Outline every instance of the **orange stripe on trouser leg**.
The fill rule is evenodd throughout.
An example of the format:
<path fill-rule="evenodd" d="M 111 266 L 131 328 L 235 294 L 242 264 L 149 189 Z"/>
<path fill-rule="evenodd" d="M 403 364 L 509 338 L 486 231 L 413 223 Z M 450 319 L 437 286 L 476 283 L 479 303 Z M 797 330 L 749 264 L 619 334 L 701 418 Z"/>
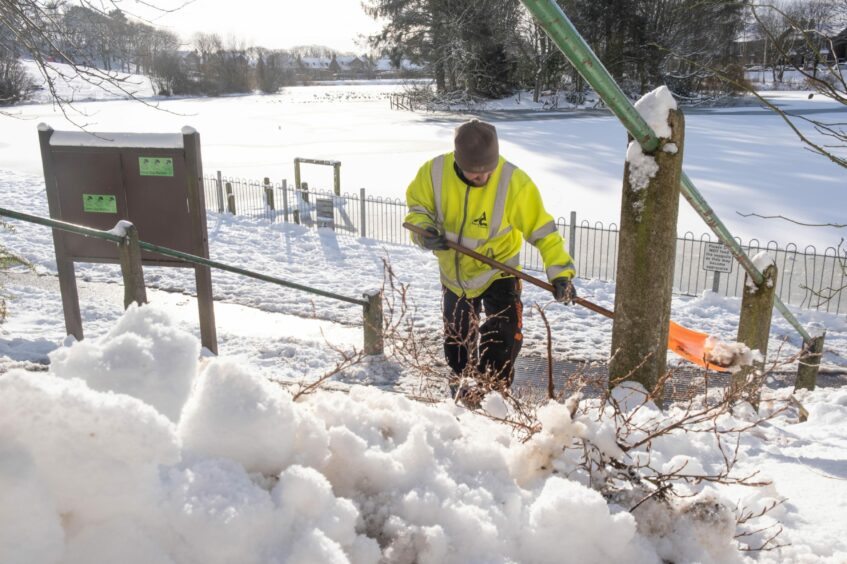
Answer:
<path fill-rule="evenodd" d="M 519 297 L 515 304 L 516 308 L 517 318 L 517 331 L 515 335 L 515 341 L 522 341 L 522 311 L 523 307 Z"/>

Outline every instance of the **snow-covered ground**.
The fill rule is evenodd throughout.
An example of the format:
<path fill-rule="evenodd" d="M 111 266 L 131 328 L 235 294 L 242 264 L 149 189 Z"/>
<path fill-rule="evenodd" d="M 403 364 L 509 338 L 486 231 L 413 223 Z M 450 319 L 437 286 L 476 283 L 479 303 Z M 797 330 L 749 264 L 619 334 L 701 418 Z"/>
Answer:
<path fill-rule="evenodd" d="M 325 391 L 293 403 L 290 389 L 272 382 L 309 379 L 333 370 L 341 351 L 361 344 L 361 309 L 223 273 L 213 274 L 221 358 L 200 355 L 195 307 L 189 270 L 146 268 L 151 305 L 123 314 L 115 265 L 77 265 L 86 340 L 76 344 L 65 339 L 49 229 L 14 221 L 15 232 L 0 231 L 1 243 L 32 261 L 41 279 L 20 270 L 3 279 L 11 316 L 0 328 L 0 558 L 4 562 L 562 562 L 734 562 L 753 557 L 763 562 L 847 562 L 847 544 L 841 531 L 847 519 L 847 391 L 834 387 L 799 395 L 811 418 L 800 425 L 791 411 L 744 436 L 735 475 L 758 470 L 774 484 L 761 488 L 686 486 L 693 498 L 665 508 L 648 504 L 630 514 L 587 487 L 588 477 L 577 467 L 581 449 L 561 449 L 582 439 L 612 451 L 604 423 L 586 415 L 572 421 L 566 406 L 550 405 L 538 414 L 544 429 L 525 444 L 511 428 L 447 402 L 425 405 L 384 390 L 415 392 L 416 374 L 388 356 L 346 370 L 338 379 L 346 391 Z M 292 157 L 341 158 L 343 185 L 399 197 L 420 162 L 449 147 L 454 118 L 389 111 L 385 94 L 399 85 L 344 85 L 289 89 L 281 95 L 166 101 L 162 107 L 192 115 L 161 113 L 121 101 L 80 104 L 94 130 L 176 131 L 187 122 L 202 132 L 205 169 L 246 176 L 291 176 Z M 835 245 L 839 232 L 740 218 L 734 210 L 784 214 L 814 222 L 844 222 L 843 170 L 808 154 L 773 117 L 731 110 L 689 116 L 686 161 L 689 174 L 737 235 L 823 245 Z M 293 226 L 209 213 L 211 258 L 353 297 L 383 284 L 384 259 L 408 289 L 421 339 L 438 344 L 440 287 L 434 259 L 424 251 Z M 615 222 L 626 142 L 622 129 L 606 117 L 535 120 L 521 116 L 498 121 L 504 153 L 534 176 L 555 216 L 575 208 L 582 218 Z M 0 115 L 0 199 L 2 206 L 47 216 L 35 129 L 38 120 L 66 130 L 50 106 L 27 105 L 13 118 Z M 586 310 L 551 304 L 547 293 L 525 285 L 526 356 L 543 354 L 545 329 L 530 304 L 547 305 L 557 357 L 601 361 L 609 355 L 609 321 Z M 711 435 L 677 433 L 652 445 L 653 466 L 715 472 L 725 462 Z M 707 293 L 697 298 L 675 298 L 672 317 L 681 324 L 733 341 L 740 303 Z M 783 523 L 785 547 L 774 552 L 739 554 L 733 541 L 735 504 L 754 512 L 785 496 L 788 500 L 754 527 Z M 795 310 L 802 323 L 828 329 L 823 369 L 834 372 L 847 370 L 847 317 Z M 773 317 L 771 358 L 788 358 L 800 346 L 798 335 L 779 317 Z M 580 294 L 611 308 L 615 287 L 595 280 L 578 280 Z M 793 108 L 831 108 L 793 93 L 779 93 L 779 102 Z M 495 417 L 509 412 L 494 395 L 483 406 Z M 751 416 L 742 410 L 720 422 L 727 428 L 743 424 Z M 48 363 L 48 371 L 5 370 L 17 363 Z M 799 178 L 809 183 L 806 191 L 796 189 Z"/>
<path fill-rule="evenodd" d="M 537 411 L 542 430 L 528 439 L 495 419 L 515 415 L 497 395 L 487 397 L 482 407 L 491 417 L 471 413 L 451 402 L 421 403 L 371 387 L 355 386 L 348 392 L 321 391 L 294 402 L 290 391 L 255 374 L 251 365 L 225 357 L 198 360 L 199 341 L 178 327 L 170 312 L 153 305 L 131 309 L 101 338 L 92 338 L 52 352 L 49 373 L 14 370 L 0 375 L 0 552 L 7 563 L 84 563 L 117 561 L 133 563 L 330 563 L 425 562 L 580 563 L 741 562 L 749 555 L 763 562 L 845 562 L 847 549 L 842 530 L 847 508 L 845 497 L 847 390 L 828 388 L 800 396 L 811 415 L 802 425 L 788 412 L 744 435 L 731 478 L 753 474 L 762 487 L 718 486 L 703 482 L 677 485 L 678 498 L 668 503 L 649 501 L 631 512 L 589 487 L 591 477 L 580 467 L 583 442 L 628 462 L 644 448 L 623 456 L 614 444 L 614 429 L 589 401 L 574 418 L 568 404 L 551 403 Z M 665 472 L 684 467 L 690 476 L 718 474 L 726 463 L 713 434 L 675 432 L 650 442 L 650 465 Z M 782 500 L 775 510 L 742 526 L 752 534 L 741 539 L 754 547 L 783 527 L 778 550 L 746 555 L 735 550 L 736 515 L 755 514 Z M 683 416 L 675 407 L 661 415 L 648 405 L 629 414 L 638 426 Z M 752 413 L 742 409 L 719 420 L 722 429 L 747 425 Z M 629 506 L 645 494 L 633 491 Z"/>
<path fill-rule="evenodd" d="M 65 100 L 74 102 L 95 101 L 104 101 L 122 99 L 132 96 L 144 100 L 152 98 L 155 94 L 155 88 L 150 78 L 146 75 L 132 74 L 114 71 L 110 72 L 82 66 L 79 73 L 67 64 L 51 63 L 43 70 L 32 60 L 23 60 L 22 65 L 32 78 L 37 89 L 31 97 L 31 101 L 40 104 L 50 104 L 53 100 L 48 84 L 48 77 L 54 84 L 54 88 Z M 82 74 L 87 74 L 90 80 L 79 79 Z"/>
<path fill-rule="evenodd" d="M 294 157 L 341 160 L 342 191 L 357 193 L 364 186 L 370 195 L 401 197 L 421 163 L 451 148 L 453 129 L 462 116 L 391 111 L 387 95 L 404 89 L 402 84 L 335 85 L 286 88 L 281 94 L 192 99 L 156 100 L 159 110 L 127 101 L 80 102 L 75 119 L 96 131 L 178 132 L 183 125 L 193 125 L 201 134 L 204 172 L 212 176 L 217 169 L 226 176 L 293 180 Z M 743 217 L 738 213 L 783 214 L 805 223 L 843 223 L 847 201 L 842 168 L 805 150 L 781 119 L 762 109 L 744 107 L 687 114 L 684 169 L 736 237 L 797 244 L 800 249 L 813 244 L 820 250 L 838 244 L 845 230 L 805 227 L 783 221 Z M 487 115 L 498 127 L 502 154 L 527 172 L 539 186 L 547 208 L 554 216 L 565 217 L 575 210 L 580 220 L 618 223 L 623 170 L 627 145 L 626 132 L 614 117 L 585 116 L 572 112 L 504 112 Z M 35 125 L 43 121 L 58 130 L 72 128 L 51 105 L 26 105 L 15 108 L 15 119 L 0 115 L 0 168 L 39 176 L 42 172 Z M 809 100 L 804 92 L 778 92 L 775 99 L 785 108 L 796 111 L 815 110 L 814 118 L 845 122 L 846 109 L 818 96 Z M 710 231 L 686 202 L 680 204 L 679 234 L 690 231 L 697 235 Z M 332 187 L 332 170 L 328 167 L 304 166 L 303 179 L 313 187 Z"/>

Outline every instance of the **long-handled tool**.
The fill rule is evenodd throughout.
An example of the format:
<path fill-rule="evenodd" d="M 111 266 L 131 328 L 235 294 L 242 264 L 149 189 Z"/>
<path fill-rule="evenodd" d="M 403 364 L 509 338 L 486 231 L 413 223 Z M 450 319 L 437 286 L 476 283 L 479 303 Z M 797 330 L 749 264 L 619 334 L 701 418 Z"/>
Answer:
<path fill-rule="evenodd" d="M 707 341 L 711 342 L 709 335 L 686 328 L 670 320 L 668 342 L 668 349 L 689 361 L 700 366 L 717 371 L 724 372 L 729 370 L 729 366 L 722 364 L 719 359 L 711 357 L 711 347 L 707 345 Z M 447 247 L 537 286 L 541 288 L 552 292 L 554 288 L 551 284 L 451 241 L 446 240 Z M 610 318 L 614 318 L 614 312 L 583 298 L 575 297 L 574 302 L 595 312 Z M 432 235 L 428 231 L 405 221 L 403 226 L 411 232 L 424 236 Z"/>

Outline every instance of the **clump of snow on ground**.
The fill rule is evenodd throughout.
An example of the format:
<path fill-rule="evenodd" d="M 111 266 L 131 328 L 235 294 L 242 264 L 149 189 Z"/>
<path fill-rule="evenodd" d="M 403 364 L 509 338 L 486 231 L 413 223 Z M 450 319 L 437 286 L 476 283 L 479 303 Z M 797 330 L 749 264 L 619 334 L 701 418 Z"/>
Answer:
<path fill-rule="evenodd" d="M 197 367 L 200 348 L 194 337 L 174 327 L 166 312 L 155 308 L 132 305 L 103 339 L 97 342 L 85 340 L 57 350 L 50 355 L 50 370 L 61 378 L 84 380 L 93 390 L 123 392 L 144 401 L 176 423 L 189 391 Z"/>
<path fill-rule="evenodd" d="M 706 340 L 704 346 L 705 358 L 708 363 L 718 366 L 727 368 L 734 373 L 739 371 L 742 367 L 751 365 L 756 362 L 761 362 L 763 358 L 759 350 L 752 350 L 744 344 L 739 342 L 724 342 L 710 335 Z"/>
<path fill-rule="evenodd" d="M 329 438 L 322 424 L 308 413 L 296 409 L 289 392 L 276 383 L 255 378 L 234 362 L 222 360 L 209 364 L 201 374 L 182 415 L 178 432 L 185 448 L 204 456 L 228 458 L 237 461 L 249 471 L 270 474 L 277 474 L 295 462 L 318 467 L 329 455 L 328 446 Z"/>
<path fill-rule="evenodd" d="M 0 509 L 0 553 L 13 555 L 12 562 L 560 562 L 563 553 L 578 562 L 727 562 L 739 558 L 733 544 L 734 523 L 725 510 L 730 501 L 716 493 L 693 488 L 690 502 L 643 504 L 634 514 L 607 501 L 578 464 L 583 450 L 571 447 L 585 440 L 605 456 L 623 460 L 607 405 L 579 411 L 579 397 L 539 408 L 540 431 L 525 442 L 510 427 L 446 401 L 432 406 L 372 388 L 354 386 L 348 393 L 320 391 L 297 400 L 277 383 L 272 383 L 225 359 L 186 362 L 182 351 L 167 347 L 163 337 L 152 347 L 142 342 L 165 335 L 176 343 L 192 337 L 179 333 L 167 315 L 150 307 L 130 308 L 107 338 L 77 343 L 54 354 L 65 361 L 52 374 L 15 370 L 0 376 L 0 490 L 20 501 L 21 510 Z M 653 441 L 654 463 L 672 468 L 685 465 L 691 472 L 714 472 L 713 465 L 723 463 L 710 438 L 679 433 Z M 170 370 L 172 379 L 193 383 L 184 405 L 168 404 L 182 414 L 175 423 L 138 396 L 160 398 L 151 388 L 171 389 L 171 383 L 150 372 L 151 365 Z M 635 386 L 615 391 L 628 416 L 643 427 L 656 422 L 663 412 L 643 401 L 645 391 Z M 94 390 L 79 365 L 87 357 L 98 371 L 106 360 L 119 377 L 98 379 Z M 514 409 L 496 393 L 484 399 L 483 406 L 500 417 Z M 124 385 L 150 377 L 147 388 Z M 195 357 L 200 352 L 196 342 L 189 347 Z M 145 363 L 138 363 L 140 353 L 150 354 Z"/>

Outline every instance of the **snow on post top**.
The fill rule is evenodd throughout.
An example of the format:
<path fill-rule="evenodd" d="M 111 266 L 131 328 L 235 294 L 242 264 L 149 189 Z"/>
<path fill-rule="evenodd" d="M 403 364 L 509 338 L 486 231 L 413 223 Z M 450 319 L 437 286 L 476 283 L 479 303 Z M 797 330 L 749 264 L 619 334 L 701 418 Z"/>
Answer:
<path fill-rule="evenodd" d="M 670 91 L 666 86 L 661 86 L 641 97 L 635 104 L 635 108 L 644 119 L 659 138 L 670 138 L 672 133 L 668 120 L 670 110 L 677 110 L 677 104 Z"/>
<path fill-rule="evenodd" d="M 760 272 L 764 272 L 770 265 L 775 265 L 775 261 L 771 255 L 765 251 L 761 251 L 751 258 L 754 265 Z"/>
<path fill-rule="evenodd" d="M 126 237 L 128 231 L 133 225 L 130 221 L 124 220 L 119 220 L 113 228 L 108 231 L 110 233 L 122 237 Z"/>
<path fill-rule="evenodd" d="M 50 146 L 81 147 L 109 147 L 179 149 L 183 148 L 183 138 L 181 134 L 163 133 L 121 133 L 101 132 L 92 133 L 81 131 L 55 131 L 50 139 Z"/>

